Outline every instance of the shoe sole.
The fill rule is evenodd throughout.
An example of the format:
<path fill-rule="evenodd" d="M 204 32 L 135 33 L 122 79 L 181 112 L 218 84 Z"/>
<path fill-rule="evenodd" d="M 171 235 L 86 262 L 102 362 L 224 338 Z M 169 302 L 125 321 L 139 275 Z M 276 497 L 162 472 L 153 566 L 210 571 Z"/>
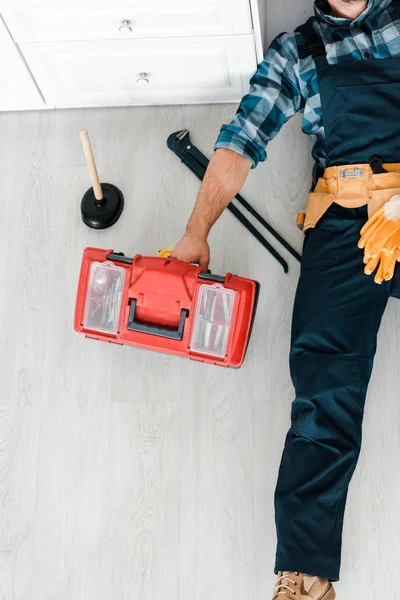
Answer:
<path fill-rule="evenodd" d="M 320 600 L 336 600 L 336 594 L 332 585 L 330 585 L 326 592 L 325 592 L 323 596 L 321 596 Z"/>

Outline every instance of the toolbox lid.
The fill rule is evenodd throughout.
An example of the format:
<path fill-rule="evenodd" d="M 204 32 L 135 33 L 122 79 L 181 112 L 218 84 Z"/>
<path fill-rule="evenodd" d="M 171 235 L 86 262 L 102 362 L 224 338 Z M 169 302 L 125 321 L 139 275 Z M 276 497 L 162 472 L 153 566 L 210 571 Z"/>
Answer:
<path fill-rule="evenodd" d="M 125 276 L 125 268 L 116 266 L 110 262 L 93 262 L 90 267 L 89 279 L 88 284 L 83 324 L 85 329 L 112 334 L 116 334 L 118 330 L 119 319 L 121 307 L 121 300 L 124 286 Z"/>
<path fill-rule="evenodd" d="M 200 286 L 194 318 L 194 325 L 191 338 L 190 347 L 190 352 L 223 358 L 226 354 L 229 335 L 231 327 L 233 311 L 235 301 L 236 291 L 224 288 L 222 285 L 216 284 L 214 285 L 204 284 Z"/>

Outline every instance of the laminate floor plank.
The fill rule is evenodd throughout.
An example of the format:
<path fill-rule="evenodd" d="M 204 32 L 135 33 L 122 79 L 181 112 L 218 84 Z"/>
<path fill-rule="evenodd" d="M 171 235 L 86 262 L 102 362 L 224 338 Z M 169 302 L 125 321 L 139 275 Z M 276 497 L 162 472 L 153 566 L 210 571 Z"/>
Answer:
<path fill-rule="evenodd" d="M 181 446 L 180 435 L 183 422 L 177 402 L 127 403 L 114 403 L 111 409 L 107 504 L 105 519 L 105 542 L 102 549 L 103 564 L 100 598 L 112 600 L 179 598 L 180 485 L 181 475 Z"/>
<path fill-rule="evenodd" d="M 169 133 L 188 127 L 193 142 L 209 157 L 221 123 L 229 121 L 236 108 L 232 105 L 124 108 L 0 114 L 0 131 L 9 144 L 0 146 L 2 260 L 0 270 L 5 292 L 0 295 L 0 598 L 7 600 L 140 600 L 213 599 L 260 600 L 271 596 L 275 547 L 273 494 L 293 397 L 288 364 L 291 316 L 300 265 L 275 243 L 289 263 L 289 275 L 229 213 L 224 214 L 211 233 L 212 269 L 215 273 L 231 272 L 256 279 L 262 284 L 257 316 L 245 364 L 240 370 L 227 370 L 159 354 L 87 340 L 72 330 L 77 280 L 83 248 L 91 246 L 152 255 L 181 238 L 200 183 L 165 145 Z M 363 451 L 350 490 L 345 525 L 342 580 L 338 587 L 341 600 L 390 594 L 400 549 L 398 459 L 400 447 L 399 380 L 398 376 L 400 303 L 392 299 L 382 324 L 377 357 L 366 406 Z M 242 193 L 299 252 L 303 237 L 295 225 L 296 212 L 305 207 L 310 181 L 310 146 L 300 131 L 300 119 L 293 119 L 270 145 L 268 162 L 251 172 Z M 121 220 L 108 231 L 87 230 L 80 218 L 80 199 L 90 183 L 79 141 L 79 128 L 89 129 L 101 179 L 120 186 L 127 202 Z"/>
<path fill-rule="evenodd" d="M 30 598 L 33 569 L 32 557 L 34 546 L 34 527 L 35 521 L 37 472 L 40 429 L 40 409 L 29 405 L 11 406 L 1 404 L 0 409 L 0 596 L 3 600 L 26 599 Z"/>
<path fill-rule="evenodd" d="M 0 343 L 8 351 L 0 354 L 0 402 L 10 404 L 27 404 L 40 405 L 40 393 L 42 377 L 42 362 L 40 358 L 44 349 L 43 338 L 45 327 L 43 319 L 43 309 L 47 277 L 48 255 L 47 249 L 49 240 L 53 177 L 52 163 L 53 141 L 53 113 L 0 113 L 0 127 L 3 139 L 9 142 L 2 147 L 0 164 L 2 217 L 0 221 L 0 233 L 3 249 L 0 273 L 3 284 L 0 302 Z"/>

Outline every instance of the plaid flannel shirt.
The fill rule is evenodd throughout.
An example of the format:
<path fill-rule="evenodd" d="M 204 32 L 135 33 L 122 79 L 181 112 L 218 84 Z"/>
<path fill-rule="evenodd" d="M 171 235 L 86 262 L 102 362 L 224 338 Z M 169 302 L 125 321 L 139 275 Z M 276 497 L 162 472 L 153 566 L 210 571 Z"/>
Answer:
<path fill-rule="evenodd" d="M 284 124 L 298 112 L 303 114 L 302 130 L 311 137 L 313 145 L 313 158 L 324 168 L 326 164 L 325 135 L 317 75 L 314 61 L 309 53 L 306 40 L 298 30 L 294 32 L 282 34 L 273 41 L 257 71 L 250 81 L 250 91 L 242 100 L 235 117 L 230 124 L 223 125 L 214 148 L 227 148 L 235 151 L 251 160 L 253 164 L 253 168 L 267 157 L 266 148 L 269 141 L 274 138 Z M 330 7 L 326 0 L 316 0 L 315 7 L 314 28 L 323 40 L 326 50 L 329 64 L 334 64 L 349 60 L 378 59 L 400 56 L 400 23 L 393 13 L 392 0 L 369 0 L 366 10 L 354 21 L 335 17 L 329 14 Z"/>

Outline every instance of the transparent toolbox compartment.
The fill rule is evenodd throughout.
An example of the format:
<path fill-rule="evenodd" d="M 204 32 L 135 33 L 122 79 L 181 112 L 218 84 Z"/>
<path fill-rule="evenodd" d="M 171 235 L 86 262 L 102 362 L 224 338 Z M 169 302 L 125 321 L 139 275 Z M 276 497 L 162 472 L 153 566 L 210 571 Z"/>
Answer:
<path fill-rule="evenodd" d="M 116 266 L 110 262 L 98 263 L 100 262 L 92 262 L 90 269 L 84 317 L 84 328 L 95 331 L 112 334 L 117 334 L 121 305 L 121 300 L 124 287 L 125 277 L 125 268 Z"/>
<path fill-rule="evenodd" d="M 190 345 L 191 352 L 204 354 L 221 358 L 225 356 L 230 330 L 236 291 L 227 289 L 218 284 L 212 285 L 205 284 L 200 286 L 194 320 L 194 325 Z"/>

